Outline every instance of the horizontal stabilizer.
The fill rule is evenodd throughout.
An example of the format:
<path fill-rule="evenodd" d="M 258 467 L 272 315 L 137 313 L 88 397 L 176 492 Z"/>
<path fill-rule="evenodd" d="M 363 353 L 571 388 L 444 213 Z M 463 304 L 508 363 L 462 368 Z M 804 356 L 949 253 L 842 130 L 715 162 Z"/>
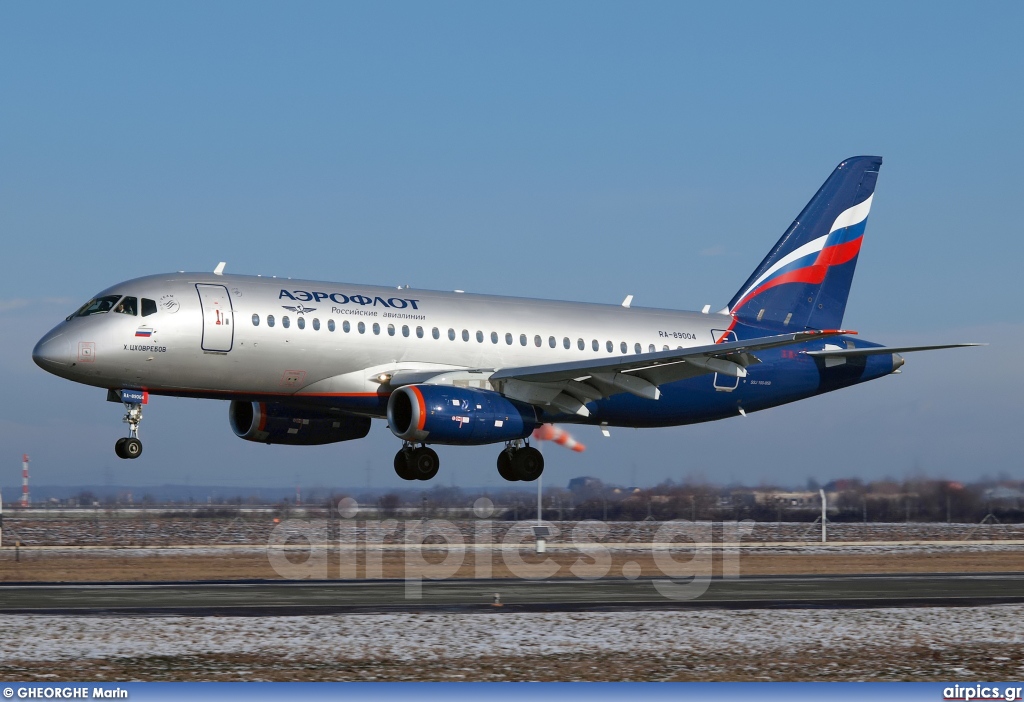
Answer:
<path fill-rule="evenodd" d="M 855 357 L 921 351 L 955 348 L 983 346 L 988 346 L 984 343 L 959 343 L 955 344 L 916 346 L 892 347 L 877 347 L 850 349 L 840 349 L 802 352 L 809 356 L 816 357 Z"/>

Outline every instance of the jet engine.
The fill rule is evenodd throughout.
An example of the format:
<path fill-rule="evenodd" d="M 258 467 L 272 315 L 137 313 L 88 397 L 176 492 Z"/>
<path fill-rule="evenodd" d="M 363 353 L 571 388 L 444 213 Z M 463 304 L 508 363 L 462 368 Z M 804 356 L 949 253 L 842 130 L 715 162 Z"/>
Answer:
<path fill-rule="evenodd" d="M 532 406 L 510 400 L 502 395 L 492 391 L 449 386 L 421 384 L 400 387 L 392 393 L 388 403 L 387 414 L 391 431 L 405 441 L 460 445 L 479 445 L 527 438 L 540 423 Z"/>
<path fill-rule="evenodd" d="M 320 445 L 363 438 L 368 434 L 371 424 L 371 418 L 348 415 L 333 415 L 320 411 L 294 407 L 279 403 L 231 401 L 229 411 L 229 418 L 233 431 L 238 437 L 250 441 L 271 444 L 302 445 Z"/>

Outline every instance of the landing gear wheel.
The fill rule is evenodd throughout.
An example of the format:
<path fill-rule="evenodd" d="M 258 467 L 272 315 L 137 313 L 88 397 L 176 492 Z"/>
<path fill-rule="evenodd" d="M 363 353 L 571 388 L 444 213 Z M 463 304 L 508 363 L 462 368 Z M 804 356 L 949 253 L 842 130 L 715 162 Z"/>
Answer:
<path fill-rule="evenodd" d="M 134 459 L 141 455 L 143 447 L 141 442 L 138 438 L 138 431 L 142 416 L 142 404 L 135 402 L 123 402 L 126 412 L 123 418 L 123 422 L 129 424 L 129 436 L 118 440 L 115 444 L 115 452 L 121 459 Z"/>
<path fill-rule="evenodd" d="M 408 464 L 412 475 L 419 480 L 429 480 L 435 476 L 439 469 L 439 458 L 435 451 L 425 446 L 412 450 Z"/>
<path fill-rule="evenodd" d="M 396 453 L 394 461 L 394 468 L 397 475 L 404 480 L 415 480 L 416 476 L 412 472 L 410 466 L 410 461 L 412 450 L 404 448 Z"/>
<path fill-rule="evenodd" d="M 511 462 L 512 468 L 518 479 L 522 481 L 531 482 L 539 478 L 543 471 L 544 463 L 543 457 L 538 449 L 528 446 L 517 450 L 513 456 Z"/>
<path fill-rule="evenodd" d="M 122 451 L 125 457 L 130 459 L 134 459 L 141 455 L 143 448 L 142 443 L 139 439 L 132 437 L 128 437 L 122 446 Z"/>
<path fill-rule="evenodd" d="M 497 467 L 499 475 L 505 480 L 512 482 L 519 480 L 512 466 L 512 458 L 515 452 L 511 449 L 504 449 L 499 454 L 497 461 Z"/>

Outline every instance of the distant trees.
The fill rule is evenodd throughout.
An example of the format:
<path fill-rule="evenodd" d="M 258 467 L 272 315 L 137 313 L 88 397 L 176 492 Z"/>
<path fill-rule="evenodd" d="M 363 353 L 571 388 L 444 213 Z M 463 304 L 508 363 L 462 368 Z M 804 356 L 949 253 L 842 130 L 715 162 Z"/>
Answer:
<path fill-rule="evenodd" d="M 380 497 L 379 504 L 380 510 L 383 516 L 387 518 L 392 518 L 396 515 L 401 504 L 401 499 L 396 493 L 389 493 Z"/>

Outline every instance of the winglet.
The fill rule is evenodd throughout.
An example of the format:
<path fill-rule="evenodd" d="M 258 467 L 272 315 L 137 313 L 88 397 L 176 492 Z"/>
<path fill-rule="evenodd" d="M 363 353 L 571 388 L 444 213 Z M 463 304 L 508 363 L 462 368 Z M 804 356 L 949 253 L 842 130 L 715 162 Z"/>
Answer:
<path fill-rule="evenodd" d="M 214 274 L 219 276 L 222 275 L 226 265 L 226 262 L 219 262 L 213 272 Z"/>
<path fill-rule="evenodd" d="M 630 294 L 631 295 L 627 295 L 621 304 L 622 307 L 626 308 L 630 308 L 634 295 Z"/>

